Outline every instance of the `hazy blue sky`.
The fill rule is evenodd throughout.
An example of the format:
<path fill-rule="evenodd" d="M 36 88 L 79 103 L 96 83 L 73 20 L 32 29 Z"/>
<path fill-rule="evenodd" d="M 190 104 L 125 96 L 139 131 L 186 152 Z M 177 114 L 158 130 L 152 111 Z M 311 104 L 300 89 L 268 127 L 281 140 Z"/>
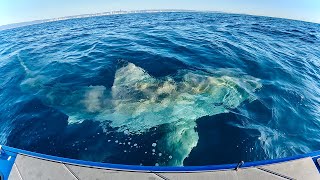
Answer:
<path fill-rule="evenodd" d="M 155 9 L 177 9 L 200 10 L 208 10 L 229 12 L 261 15 L 281 17 L 315 22 L 320 23 L 320 0 L 0 0 L 0 25 L 43 19 L 60 17 L 74 15 L 103 12 L 115 10 L 132 10 Z"/>

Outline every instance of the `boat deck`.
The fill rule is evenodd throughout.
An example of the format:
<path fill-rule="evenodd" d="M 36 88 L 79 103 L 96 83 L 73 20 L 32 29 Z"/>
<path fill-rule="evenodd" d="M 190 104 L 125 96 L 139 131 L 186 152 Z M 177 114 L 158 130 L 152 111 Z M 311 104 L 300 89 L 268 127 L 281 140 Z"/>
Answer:
<path fill-rule="evenodd" d="M 236 180 L 243 179 L 247 180 L 254 179 L 264 180 L 277 179 L 320 179 L 319 167 L 320 159 L 320 153 L 312 154 L 295 158 L 291 160 L 277 160 L 269 162 L 261 161 L 255 164 L 250 163 L 235 170 L 236 165 L 209 166 L 191 167 L 156 167 L 136 166 L 116 165 L 101 163 L 97 163 L 61 158 L 34 153 L 7 147 L 3 147 L 0 162 L 0 169 L 5 179 L 14 180 L 56 179 L 67 180 L 90 180 L 111 179 L 115 180 L 119 179 L 148 180 L 177 180 L 206 179 L 221 179 Z M 12 166 L 8 169 L 3 167 Z"/>

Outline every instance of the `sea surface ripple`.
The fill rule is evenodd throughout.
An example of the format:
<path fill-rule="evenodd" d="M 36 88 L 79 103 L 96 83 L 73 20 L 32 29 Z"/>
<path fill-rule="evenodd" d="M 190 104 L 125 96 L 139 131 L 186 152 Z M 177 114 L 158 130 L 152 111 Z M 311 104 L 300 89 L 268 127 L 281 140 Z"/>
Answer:
<path fill-rule="evenodd" d="M 0 31 L 0 144 L 51 155 L 102 162 L 141 165 L 163 165 L 170 166 L 219 164 L 272 159 L 320 150 L 320 25 L 301 21 L 244 15 L 200 12 L 163 12 L 156 13 L 124 14 L 64 20 L 33 25 Z"/>

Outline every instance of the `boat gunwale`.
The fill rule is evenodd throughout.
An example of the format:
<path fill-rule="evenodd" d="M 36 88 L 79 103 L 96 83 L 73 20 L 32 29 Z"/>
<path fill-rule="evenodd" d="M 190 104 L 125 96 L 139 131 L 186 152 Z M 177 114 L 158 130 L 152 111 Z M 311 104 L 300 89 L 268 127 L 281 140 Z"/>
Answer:
<path fill-rule="evenodd" d="M 78 166 L 82 166 L 92 168 L 105 169 L 123 171 L 146 172 L 203 172 L 208 171 L 227 170 L 231 170 L 236 168 L 239 164 L 228 164 L 216 165 L 194 166 L 149 166 L 131 165 L 117 164 L 97 162 L 90 161 L 80 160 L 49 155 L 28 151 L 6 146 L 2 146 L 2 150 L 5 152 L 7 151 L 18 155 L 23 155 L 39 159 L 61 163 Z M 258 161 L 249 162 L 245 162 L 240 168 L 248 168 L 265 165 L 269 165 L 277 163 L 281 163 L 310 157 L 315 162 L 318 157 L 320 157 L 320 150 L 309 153 L 303 154 L 282 158 Z M 320 171 L 319 164 L 315 163 L 319 171 Z"/>

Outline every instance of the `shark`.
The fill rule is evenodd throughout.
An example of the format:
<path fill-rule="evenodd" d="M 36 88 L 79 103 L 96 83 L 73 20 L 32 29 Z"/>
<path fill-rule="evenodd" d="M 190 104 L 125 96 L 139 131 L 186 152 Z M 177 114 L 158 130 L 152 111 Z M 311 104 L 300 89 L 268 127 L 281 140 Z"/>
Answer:
<path fill-rule="evenodd" d="M 168 131 L 159 141 L 156 147 L 172 155 L 168 160 L 160 163 L 159 165 L 182 166 L 184 161 L 189 155 L 192 149 L 196 147 L 199 139 L 197 128 L 196 120 L 202 117 L 225 113 L 235 109 L 245 101 L 251 102 L 256 99 L 255 92 L 262 87 L 260 80 L 248 75 L 233 73 L 224 73 L 221 70 L 214 73 L 205 72 L 193 70 L 182 70 L 173 75 L 162 77 L 154 77 L 142 68 L 132 63 L 128 62 L 116 70 L 112 87 L 108 88 L 102 85 L 78 87 L 75 90 L 60 84 L 50 84 L 50 79 L 43 74 L 31 73 L 29 69 L 23 64 L 23 68 L 29 73 L 20 85 L 23 91 L 31 93 L 38 97 L 46 105 L 59 109 L 69 117 L 68 124 L 79 123 L 87 119 L 101 122 L 102 126 L 105 121 L 111 122 L 108 125 L 117 129 L 117 131 L 132 135 L 144 133 L 155 127 L 162 125 L 168 125 Z"/>

